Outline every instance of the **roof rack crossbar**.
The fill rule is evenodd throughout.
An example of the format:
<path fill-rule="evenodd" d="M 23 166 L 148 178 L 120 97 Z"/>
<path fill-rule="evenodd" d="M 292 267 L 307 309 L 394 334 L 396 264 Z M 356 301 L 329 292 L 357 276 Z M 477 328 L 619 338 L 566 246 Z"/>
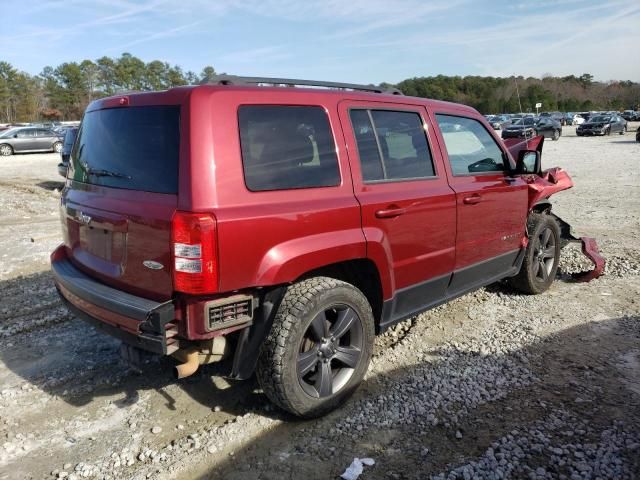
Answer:
<path fill-rule="evenodd" d="M 208 78 L 199 83 L 202 85 L 210 84 L 219 85 L 253 85 L 266 84 L 276 86 L 280 85 L 291 86 L 305 86 L 329 88 L 391 94 L 398 95 L 402 95 L 401 90 L 394 88 L 388 88 L 357 84 L 297 79 L 262 77 L 249 77 L 230 75 L 216 75 Z"/>

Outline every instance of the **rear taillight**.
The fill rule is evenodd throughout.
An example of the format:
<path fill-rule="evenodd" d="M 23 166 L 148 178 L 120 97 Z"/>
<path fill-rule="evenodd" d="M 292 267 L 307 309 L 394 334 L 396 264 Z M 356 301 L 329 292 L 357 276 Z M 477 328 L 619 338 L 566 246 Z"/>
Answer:
<path fill-rule="evenodd" d="M 216 220 L 211 214 L 182 212 L 178 211 L 174 215 L 172 221 L 172 245 L 174 265 L 174 288 L 178 291 L 193 294 L 202 294 L 216 292 L 218 288 L 218 273 L 216 235 Z"/>

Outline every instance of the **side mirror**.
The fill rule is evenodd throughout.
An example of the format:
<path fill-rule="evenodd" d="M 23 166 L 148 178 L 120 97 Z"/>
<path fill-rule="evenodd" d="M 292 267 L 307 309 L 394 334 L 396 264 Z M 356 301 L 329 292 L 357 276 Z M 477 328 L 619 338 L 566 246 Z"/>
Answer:
<path fill-rule="evenodd" d="M 13 135 L 13 138 L 18 138 L 18 133 L 17 133 Z"/>
<path fill-rule="evenodd" d="M 516 164 L 516 174 L 534 174 L 539 175 L 541 172 L 541 156 L 539 151 L 529 150 L 523 150 L 519 152 L 518 160 Z"/>

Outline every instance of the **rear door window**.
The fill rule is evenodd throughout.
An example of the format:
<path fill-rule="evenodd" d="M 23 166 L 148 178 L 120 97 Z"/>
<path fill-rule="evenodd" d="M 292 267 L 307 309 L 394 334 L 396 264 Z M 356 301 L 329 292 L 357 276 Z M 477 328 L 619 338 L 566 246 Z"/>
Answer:
<path fill-rule="evenodd" d="M 26 130 L 21 130 L 17 132 L 17 138 L 34 138 L 35 136 L 35 130 L 33 129 L 24 129 Z"/>
<path fill-rule="evenodd" d="M 87 112 L 84 117 L 71 156 L 71 160 L 73 171 L 72 178 L 79 182 L 118 188 L 163 193 L 177 194 L 178 180 L 180 124 L 180 112 L 178 106 L 144 106 L 107 109 Z"/>
<path fill-rule="evenodd" d="M 351 109 L 350 114 L 351 121 L 358 147 L 362 173 L 364 182 L 387 181 L 431 177 L 435 175 L 433 164 L 422 120 L 419 114 L 415 112 L 382 110 Z"/>
<path fill-rule="evenodd" d="M 452 172 L 455 176 L 489 172 L 501 172 L 505 170 L 504 160 L 502 151 L 494 139 L 479 121 L 470 118 L 447 115 L 436 114 L 437 121 L 443 136 Z"/>
<path fill-rule="evenodd" d="M 251 191 L 260 191 L 337 186 L 340 182 L 340 175 L 334 140 L 327 115 L 323 107 L 313 106 L 246 105 L 239 108 L 239 125 L 243 167 L 246 186 Z"/>

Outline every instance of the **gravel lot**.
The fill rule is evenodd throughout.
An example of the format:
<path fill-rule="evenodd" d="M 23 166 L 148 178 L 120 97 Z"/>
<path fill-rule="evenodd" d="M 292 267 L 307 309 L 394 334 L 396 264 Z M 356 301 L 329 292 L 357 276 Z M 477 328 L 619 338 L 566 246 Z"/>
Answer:
<path fill-rule="evenodd" d="M 48 270 L 48 254 L 59 241 L 57 155 L 51 154 L 21 155 L 0 159 L 0 290 L 3 300 L 0 310 L 0 479 L 49 478 L 336 479 L 355 457 L 372 457 L 376 465 L 366 466 L 361 479 L 484 478 L 640 479 L 640 232 L 640 146 L 631 134 L 579 139 L 568 126 L 559 142 L 545 141 L 543 166 L 563 166 L 572 176 L 577 186 L 554 197 L 554 212 L 573 225 L 578 234 L 596 237 L 608 264 L 605 276 L 589 283 L 573 283 L 567 274 L 587 264 L 576 247 L 564 249 L 559 277 L 549 292 L 533 297 L 516 294 L 498 283 L 402 323 L 378 339 L 372 367 L 360 391 L 342 409 L 316 421 L 297 422 L 271 407 L 254 382 L 230 384 L 217 375 L 216 365 L 201 369 L 194 377 L 173 381 L 168 358 L 150 362 L 139 376 L 119 362 L 118 343 L 67 314 L 57 299 Z"/>

